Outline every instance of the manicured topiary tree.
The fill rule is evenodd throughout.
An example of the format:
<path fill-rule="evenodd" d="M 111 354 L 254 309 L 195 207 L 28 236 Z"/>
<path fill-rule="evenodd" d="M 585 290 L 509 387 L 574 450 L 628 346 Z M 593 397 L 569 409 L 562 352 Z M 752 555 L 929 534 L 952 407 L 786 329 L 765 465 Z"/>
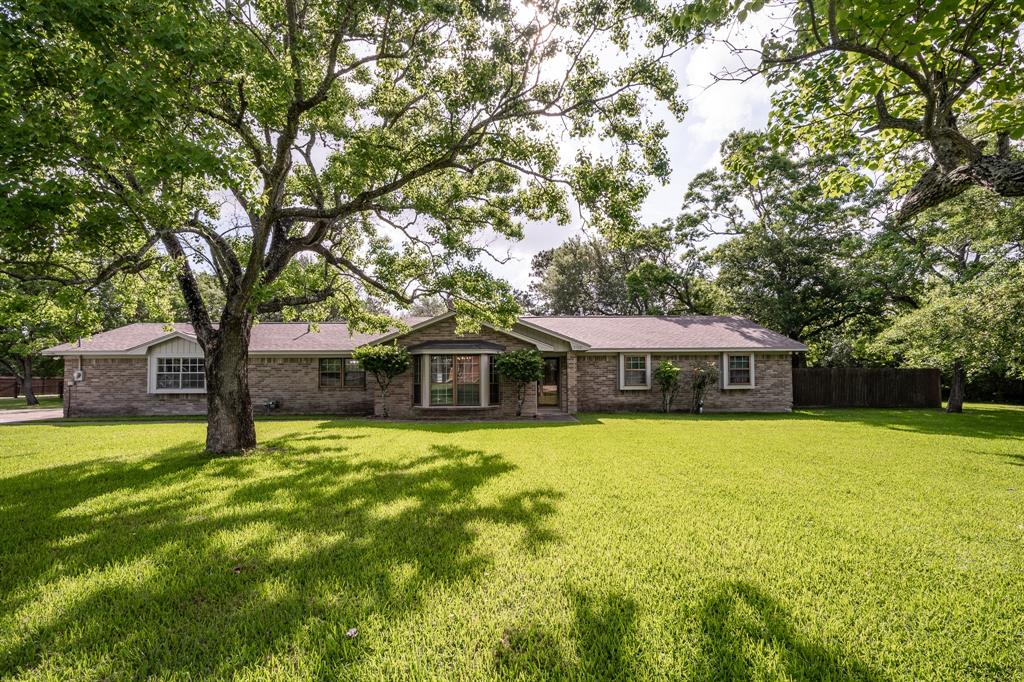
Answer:
<path fill-rule="evenodd" d="M 704 398 L 709 387 L 718 381 L 719 373 L 718 365 L 712 362 L 707 362 L 696 365 L 692 370 L 691 377 L 692 400 L 691 409 L 692 413 L 701 413 L 702 411 Z"/>
<path fill-rule="evenodd" d="M 353 351 L 353 358 L 358 361 L 363 369 L 374 376 L 378 384 L 380 392 L 382 409 L 382 416 L 388 417 L 387 397 L 389 388 L 394 378 L 408 370 L 411 364 L 411 356 L 405 347 L 394 344 L 360 346 Z"/>
<path fill-rule="evenodd" d="M 681 368 L 671 361 L 660 361 L 654 371 L 654 379 L 657 385 L 662 390 L 662 411 L 668 413 L 671 409 L 672 403 L 676 397 L 680 387 L 680 378 Z"/>
<path fill-rule="evenodd" d="M 517 393 L 516 416 L 521 416 L 527 388 L 530 383 L 539 381 L 543 378 L 544 364 L 542 355 L 535 350 L 524 349 L 505 353 L 498 356 L 495 361 L 499 374 L 515 384 Z"/>

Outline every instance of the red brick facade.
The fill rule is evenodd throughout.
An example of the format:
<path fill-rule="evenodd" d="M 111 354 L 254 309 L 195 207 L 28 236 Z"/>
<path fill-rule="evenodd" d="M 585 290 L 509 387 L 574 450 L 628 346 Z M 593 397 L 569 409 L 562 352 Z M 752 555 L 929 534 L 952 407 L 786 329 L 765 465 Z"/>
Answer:
<path fill-rule="evenodd" d="M 131 416 L 198 415 L 206 412 L 206 395 L 201 393 L 183 394 L 156 394 L 147 392 L 147 357 L 116 358 L 70 357 L 65 357 L 65 416 Z M 249 370 L 250 393 L 256 414 L 266 414 L 265 402 L 273 400 L 279 403 L 273 414 L 367 415 L 372 413 L 374 381 L 368 378 L 366 387 L 319 387 L 319 360 L 315 357 L 250 357 Z M 72 382 L 73 372 L 81 368 L 84 374 L 83 382 Z"/>
<path fill-rule="evenodd" d="M 68 416 L 190 415 L 206 412 L 205 394 L 161 394 L 148 392 L 148 356 L 104 357 L 67 355 L 65 359 L 65 411 Z M 366 386 L 321 387 L 318 356 L 256 356 L 250 358 L 249 379 L 254 412 L 264 414 L 268 400 L 279 403 L 273 414 L 382 415 L 384 411 L 375 380 L 367 374 Z M 661 393 L 655 386 L 645 390 L 621 390 L 619 384 L 619 353 L 569 350 L 551 351 L 559 342 L 549 337 L 539 342 L 545 356 L 560 358 L 559 405 L 553 409 L 571 413 L 579 411 L 653 411 L 661 409 Z M 755 352 L 755 387 L 748 389 L 725 389 L 721 381 L 707 392 L 704 403 L 706 411 L 788 411 L 792 409 L 792 360 L 789 352 Z M 403 419 L 440 418 L 506 418 L 515 417 L 515 386 L 501 379 L 499 404 L 482 407 L 431 407 L 413 404 L 413 373 L 411 369 L 393 381 L 387 401 L 389 417 Z M 519 325 L 511 334 L 485 328 L 473 335 L 456 336 L 454 318 L 444 318 L 397 338 L 406 347 L 428 342 L 469 341 L 496 344 L 508 351 L 537 346 L 521 336 L 531 332 Z M 698 362 L 722 363 L 721 353 L 695 354 L 650 354 L 652 369 L 662 360 L 671 360 L 683 368 L 683 386 L 673 407 L 677 410 L 690 409 L 689 370 Z M 533 383 L 527 390 L 522 416 L 530 417 L 538 415 L 537 385 Z M 83 381 L 72 381 L 75 370 L 83 370 Z M 338 357 L 344 354 L 326 354 L 322 357 Z"/>
<path fill-rule="evenodd" d="M 703 407 L 708 411 L 742 411 L 773 412 L 790 411 L 792 407 L 792 360 L 789 353 L 755 353 L 755 387 L 750 389 L 723 389 L 722 382 L 707 391 Z M 661 409 L 662 394 L 654 385 L 648 390 L 619 390 L 619 354 L 599 354 L 581 353 L 577 359 L 577 398 L 579 411 L 648 411 Z M 687 376 L 697 363 L 715 362 L 721 368 L 721 353 L 702 355 L 651 354 L 652 368 L 664 360 L 670 360 L 682 368 L 682 388 L 673 405 L 674 410 L 688 410 L 691 396 Z"/>

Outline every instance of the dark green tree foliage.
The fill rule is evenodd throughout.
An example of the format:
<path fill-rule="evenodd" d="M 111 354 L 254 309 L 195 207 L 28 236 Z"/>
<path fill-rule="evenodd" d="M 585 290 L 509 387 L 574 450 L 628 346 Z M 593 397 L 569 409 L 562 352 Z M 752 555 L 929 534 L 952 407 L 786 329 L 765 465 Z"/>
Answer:
<path fill-rule="evenodd" d="M 823 180 L 842 160 L 833 156 L 803 155 L 793 148 L 775 148 L 765 134 L 738 131 L 723 142 L 723 169 L 703 172 L 690 183 L 678 227 L 696 242 L 728 237 L 709 251 L 709 261 L 717 270 L 715 283 L 724 297 L 726 309 L 810 345 L 824 343 L 838 331 L 852 325 L 872 324 L 892 300 L 905 294 L 894 272 L 870 255 L 868 231 L 872 226 L 871 214 L 880 198 L 870 190 L 855 189 L 838 196 L 828 196 L 822 186 Z"/>
<path fill-rule="evenodd" d="M 379 310 L 442 294 L 452 301 L 464 330 L 482 321 L 510 325 L 518 310 L 509 287 L 488 275 L 479 260 L 488 256 L 481 234 L 520 238 L 525 220 L 568 221 L 570 194 L 597 228 L 633 228 L 651 179 L 668 177 L 664 126 L 645 117 L 647 103 L 658 99 L 679 116 L 683 111 L 667 61 L 692 32 L 651 3 L 581 1 L 523 6 L 517 3 L 271 1 L 218 3 L 135 0 L 105 4 L 68 0 L 41 3 L 16 0 L 5 5 L 0 43 L 0 108 L 3 205 L 1 247 L 7 253 L 39 252 L 60 241 L 108 258 L 112 265 L 140 264 L 157 245 L 174 260 L 181 291 L 207 361 L 207 448 L 230 453 L 256 445 L 247 381 L 248 339 L 255 317 L 332 299 L 353 327 L 378 331 L 392 324 Z M 286 275 L 290 263 L 304 255 L 318 258 L 335 272 L 314 289 L 306 272 Z M 561 158 L 562 142 L 552 129 L 579 139 L 601 139 L 606 153 Z M 208 296 L 197 273 L 213 272 L 221 295 Z"/>
<path fill-rule="evenodd" d="M 684 249 L 676 242 L 670 224 L 616 235 L 614 239 L 574 237 L 555 248 L 538 253 L 533 259 L 531 293 L 536 297 L 538 312 L 545 314 L 707 314 L 713 311 L 715 297 L 705 278 L 703 264 L 693 251 Z"/>
<path fill-rule="evenodd" d="M 499 374 L 513 383 L 516 388 L 517 401 L 516 416 L 521 416 L 527 389 L 531 383 L 541 381 L 543 377 L 544 367 L 543 357 L 538 351 L 530 349 L 523 349 L 499 354 L 495 360 Z"/>
<path fill-rule="evenodd" d="M 695 3 L 679 15 L 680 24 L 691 24 L 695 19 L 719 26 L 761 9 L 784 19 L 782 28 L 771 31 L 763 41 L 761 54 L 741 53 L 743 67 L 722 77 L 747 79 L 760 72 L 773 88 L 771 127 L 785 139 L 799 139 L 817 152 L 850 154 L 850 168 L 836 170 L 831 183 L 839 190 L 865 182 L 858 169 L 867 168 L 884 171 L 903 198 L 896 220 L 904 220 L 976 186 L 1005 197 L 1024 196 L 1024 160 L 1011 153 L 1010 141 L 1024 138 L 1024 53 L 1018 41 L 1024 21 L 1024 3 L 1005 0 L 943 0 L 935 3 L 912 0 L 731 0 Z"/>
<path fill-rule="evenodd" d="M 1021 200 L 1006 200 L 980 190 L 970 190 L 936 208 L 922 213 L 916 220 L 887 232 L 882 241 L 889 250 L 899 252 L 919 264 L 926 287 L 915 307 L 898 316 L 875 342 L 875 349 L 886 360 L 921 366 L 940 367 L 950 378 L 949 411 L 961 412 L 967 381 L 985 376 L 1024 378 L 1024 207 Z"/>
<path fill-rule="evenodd" d="M 362 368 L 373 375 L 378 385 L 382 402 L 382 416 L 388 417 L 387 397 L 390 386 L 394 378 L 408 370 L 412 362 L 411 356 L 406 348 L 397 344 L 365 345 L 353 350 L 353 358 L 359 362 Z"/>
<path fill-rule="evenodd" d="M 680 388 L 680 380 L 681 368 L 674 363 L 666 360 L 658 363 L 653 375 L 655 383 L 658 387 L 662 394 L 662 411 L 666 413 L 670 412 L 672 404 L 676 397 Z"/>

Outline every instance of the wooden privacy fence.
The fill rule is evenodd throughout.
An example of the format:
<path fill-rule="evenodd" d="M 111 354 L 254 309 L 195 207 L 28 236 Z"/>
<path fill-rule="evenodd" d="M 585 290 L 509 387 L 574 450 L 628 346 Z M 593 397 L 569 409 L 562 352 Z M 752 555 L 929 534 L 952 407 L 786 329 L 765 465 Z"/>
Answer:
<path fill-rule="evenodd" d="M 36 395 L 62 395 L 63 391 L 63 379 L 60 377 L 33 377 L 32 383 L 33 391 Z M 21 384 L 16 377 L 6 376 L 0 377 L 0 397 L 12 397 L 16 398 L 23 394 Z"/>
<path fill-rule="evenodd" d="M 794 407 L 939 407 L 941 403 L 941 377 L 938 369 L 846 368 L 793 368 Z"/>

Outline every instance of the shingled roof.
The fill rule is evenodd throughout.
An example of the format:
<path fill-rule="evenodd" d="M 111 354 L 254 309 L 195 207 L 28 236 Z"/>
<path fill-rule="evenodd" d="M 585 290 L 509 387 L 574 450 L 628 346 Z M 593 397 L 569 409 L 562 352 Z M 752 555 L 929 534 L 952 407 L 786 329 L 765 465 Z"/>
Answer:
<path fill-rule="evenodd" d="M 590 351 L 605 350 L 750 350 L 763 349 L 785 351 L 806 351 L 807 347 L 799 342 L 760 326 L 745 318 L 728 316 L 528 316 L 521 319 L 536 325 L 575 339 L 590 346 Z"/>
<path fill-rule="evenodd" d="M 379 338 L 382 334 L 349 333 L 347 323 L 320 323 L 314 332 L 307 323 L 261 323 L 253 326 L 250 338 L 250 353 L 327 353 L 348 352 L 359 346 Z M 99 333 L 76 342 L 63 344 L 43 351 L 48 355 L 69 355 L 97 353 L 104 354 L 137 352 L 144 353 L 146 347 L 175 336 L 195 339 L 195 333 L 190 323 L 135 323 L 109 331 Z M 425 318 L 406 319 L 406 324 L 415 324 Z"/>
<path fill-rule="evenodd" d="M 806 346 L 743 318 L 718 316 L 659 317 L 655 316 L 529 316 L 521 318 L 526 324 L 584 344 L 591 351 L 701 351 L 746 350 L 805 351 Z M 349 352 L 357 347 L 390 335 L 350 333 L 346 323 L 321 323 L 314 332 L 307 323 L 262 323 L 253 326 L 249 352 L 259 354 L 296 354 Z M 47 349 L 45 355 L 110 354 L 144 354 L 149 346 L 175 337 L 196 338 L 191 324 L 136 323 Z M 410 326 L 425 322 L 428 318 L 411 318 L 403 321 Z"/>

